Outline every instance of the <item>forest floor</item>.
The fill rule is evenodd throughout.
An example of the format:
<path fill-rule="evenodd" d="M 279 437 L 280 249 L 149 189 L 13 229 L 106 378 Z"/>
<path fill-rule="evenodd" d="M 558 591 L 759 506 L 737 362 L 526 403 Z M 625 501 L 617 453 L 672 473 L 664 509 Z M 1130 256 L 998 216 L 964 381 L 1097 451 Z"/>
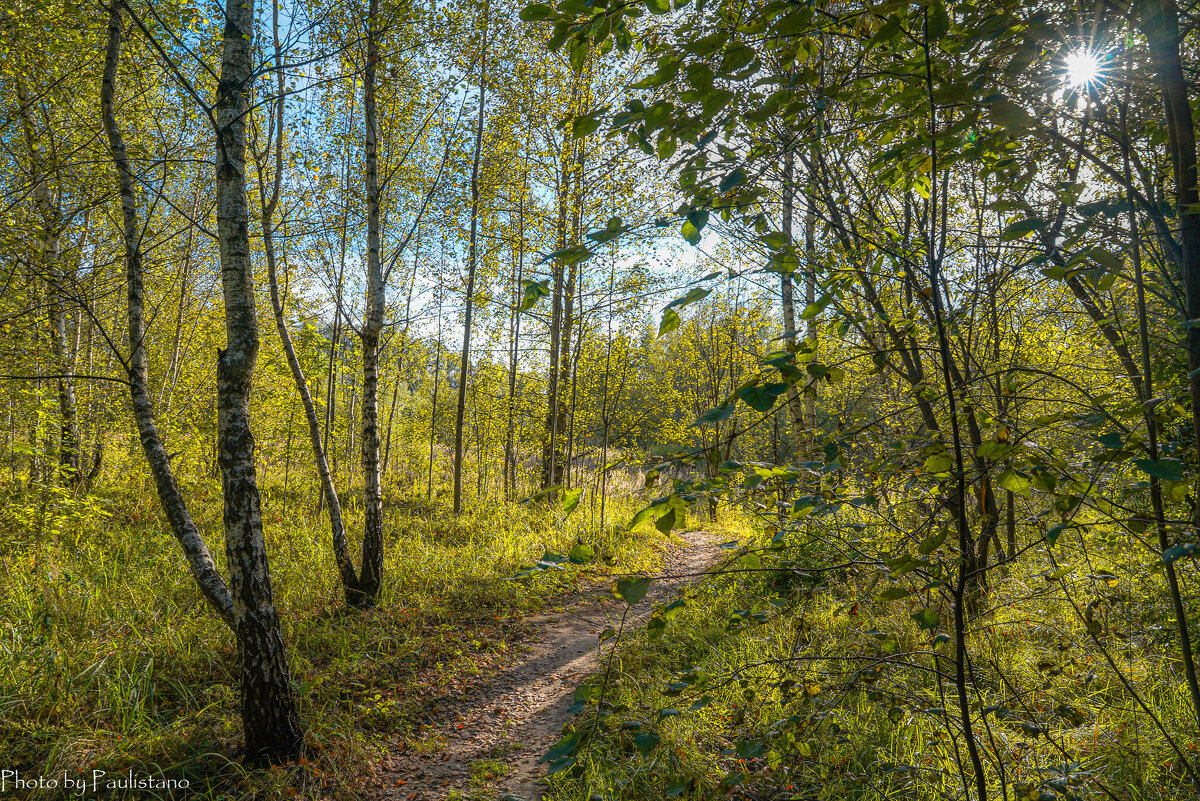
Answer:
<path fill-rule="evenodd" d="M 611 626 L 629 632 L 643 626 L 657 603 L 667 602 L 697 574 L 711 567 L 720 558 L 715 535 L 705 530 L 682 533 L 683 544 L 668 551 L 664 565 L 667 578 L 653 582 L 645 600 L 631 608 L 612 595 L 610 579 L 600 576 L 588 586 L 560 600 L 551 612 L 532 617 L 521 644 L 525 646 L 504 669 L 489 674 L 430 705 L 436 712 L 419 737 L 398 741 L 383 764 L 372 798 L 378 801 L 440 801 L 444 799 L 540 799 L 542 792 L 538 780 L 546 768 L 538 760 L 561 735 L 569 719 L 574 690 L 585 678 L 602 670 L 603 648 L 598 636 Z"/>

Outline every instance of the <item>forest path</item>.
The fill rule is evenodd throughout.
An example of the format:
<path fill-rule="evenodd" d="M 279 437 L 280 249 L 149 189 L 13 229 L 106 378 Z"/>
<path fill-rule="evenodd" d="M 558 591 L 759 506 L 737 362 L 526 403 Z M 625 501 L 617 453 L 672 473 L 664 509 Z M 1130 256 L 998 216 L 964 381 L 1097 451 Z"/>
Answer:
<path fill-rule="evenodd" d="M 430 747 L 409 747 L 391 752 L 382 764 L 382 785 L 373 796 L 377 801 L 444 801 L 456 790 L 467 800 L 477 790 L 481 797 L 540 800 L 543 787 L 535 783 L 546 769 L 538 760 L 562 735 L 563 725 L 572 717 L 567 711 L 578 683 L 602 667 L 598 635 L 608 627 L 619 627 L 625 604 L 612 596 L 608 579 L 567 599 L 561 612 L 539 615 L 530 621 L 535 628 L 525 651 L 514 650 L 512 665 L 482 679 L 463 702 L 446 704 L 438 722 L 431 727 Z M 720 551 L 712 534 L 706 531 L 683 532 L 684 546 L 674 546 L 667 555 L 664 574 L 681 576 L 653 581 L 645 600 L 631 608 L 623 626 L 627 632 L 642 627 L 656 604 L 671 600 L 696 575 L 718 562 Z"/>

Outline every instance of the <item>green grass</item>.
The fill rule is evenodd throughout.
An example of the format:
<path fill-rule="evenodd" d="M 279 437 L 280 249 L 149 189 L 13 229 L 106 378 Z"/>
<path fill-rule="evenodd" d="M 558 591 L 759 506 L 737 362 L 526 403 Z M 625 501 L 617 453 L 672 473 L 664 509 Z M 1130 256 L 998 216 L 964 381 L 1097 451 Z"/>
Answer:
<path fill-rule="evenodd" d="M 263 491 L 267 542 L 277 606 L 285 629 L 301 715 L 307 728 L 305 753 L 296 763 L 268 770 L 246 770 L 236 761 L 239 732 L 232 637 L 205 605 L 162 518 L 150 484 L 130 485 L 99 488 L 85 513 L 73 513 L 68 502 L 54 516 L 55 526 L 20 525 L 11 537 L 0 571 L 0 764 L 30 774 L 154 772 L 191 781 L 188 798 L 357 798 L 387 738 L 429 739 L 422 724 L 464 680 L 504 664 L 509 640 L 523 629 L 522 617 L 575 586 L 581 573 L 635 570 L 657 566 L 663 542 L 654 529 L 636 534 L 590 522 L 583 508 L 567 519 L 556 507 L 483 502 L 456 519 L 445 507 L 396 494 L 387 499 L 385 587 L 378 608 L 365 612 L 346 612 L 330 552 L 327 518 L 315 514 L 315 499 L 265 484 Z M 191 508 L 219 564 L 222 560 L 219 488 L 205 481 L 184 487 Z M 607 557 L 586 568 L 547 571 L 519 581 L 504 580 L 548 551 L 564 552 L 580 539 Z M 28 521 L 49 519 L 38 498 L 10 492 L 5 510 L 29 509 Z M 362 517 L 352 499 L 346 504 L 348 532 L 357 539 Z M 613 514 L 629 516 L 633 501 L 609 502 Z"/>
<path fill-rule="evenodd" d="M 891 601 L 878 601 L 879 590 L 903 582 L 866 566 L 807 581 L 793 574 L 753 571 L 714 576 L 691 588 L 659 637 L 640 632 L 625 639 L 610 667 L 587 682 L 604 688 L 605 713 L 598 715 L 594 700 L 571 727 L 585 736 L 574 766 L 553 776 L 547 798 L 556 801 L 663 799 L 922 799 L 962 797 L 963 789 L 953 684 L 936 680 L 932 667 L 952 672 L 953 644 L 937 644 L 911 617 L 929 604 L 926 592 Z M 1130 562 L 1118 545 L 1093 539 L 1070 552 L 1089 552 L 1091 562 L 1052 582 L 1037 573 L 994 578 L 989 602 L 975 620 L 969 644 L 976 672 L 971 701 L 993 792 L 1001 799 L 1001 778 L 1010 799 L 1185 799 L 1194 793 L 1169 745 L 1110 669 L 1068 602 L 1107 598 L 1102 639 L 1125 675 L 1192 759 L 1198 746 L 1181 672 L 1167 653 L 1175 653 L 1160 571 L 1123 571 L 1112 586 L 1093 577 L 1104 566 Z M 731 564 L 750 568 L 821 563 L 819 523 L 809 523 L 781 551 L 762 550 L 770 536 L 728 514 L 719 525 L 721 535 L 755 547 Z M 1050 568 L 1044 551 L 1026 557 L 1023 570 Z M 947 631 L 949 610 L 942 605 L 936 634 Z M 992 708 L 979 726 L 979 712 Z"/>

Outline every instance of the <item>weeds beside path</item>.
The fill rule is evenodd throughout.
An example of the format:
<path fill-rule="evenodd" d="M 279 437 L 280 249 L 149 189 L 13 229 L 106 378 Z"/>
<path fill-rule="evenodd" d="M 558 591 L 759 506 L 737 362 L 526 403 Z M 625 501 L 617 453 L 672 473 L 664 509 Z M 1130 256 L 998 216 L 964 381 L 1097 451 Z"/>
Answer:
<path fill-rule="evenodd" d="M 511 666 L 482 678 L 457 699 L 443 703 L 435 721 L 425 729 L 421 737 L 400 742 L 385 760 L 373 798 L 379 801 L 436 801 L 457 794 L 468 799 L 473 791 L 492 798 L 508 794 L 537 800 L 541 794 L 539 757 L 561 736 L 576 685 L 600 668 L 600 633 L 610 626 L 618 626 L 626 605 L 612 596 L 607 578 L 565 601 L 560 611 L 531 619 L 534 631 L 524 652 L 514 654 Z M 711 566 L 719 558 L 714 535 L 704 530 L 683 533 L 684 546 L 673 548 L 667 556 L 665 573 L 683 576 L 655 581 L 646 599 L 630 610 L 624 624 L 626 631 L 642 626 L 656 604 L 670 599 L 691 577 Z"/>

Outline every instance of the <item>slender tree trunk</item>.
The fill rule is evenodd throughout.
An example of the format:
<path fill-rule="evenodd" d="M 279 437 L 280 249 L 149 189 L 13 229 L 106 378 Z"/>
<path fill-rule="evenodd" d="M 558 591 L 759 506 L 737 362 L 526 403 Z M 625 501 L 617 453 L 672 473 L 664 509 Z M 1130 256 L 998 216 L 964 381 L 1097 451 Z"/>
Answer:
<path fill-rule="evenodd" d="M 1200 320 L 1200 191 L 1197 186 L 1198 176 L 1195 124 L 1188 95 L 1188 84 L 1183 72 L 1179 46 L 1181 39 L 1177 5 L 1171 0 L 1156 0 L 1145 11 L 1145 22 L 1153 66 L 1163 98 L 1169 145 L 1174 170 L 1181 259 L 1180 268 L 1185 291 L 1185 314 L 1188 321 Z M 1188 624 L 1176 573 L 1172 564 L 1167 564 L 1167 573 L 1180 639 L 1181 657 L 1196 720 L 1200 724 L 1200 682 L 1197 677 Z M 1188 383 L 1191 405 L 1193 442 L 1196 454 L 1200 455 L 1200 329 L 1193 323 L 1186 328 Z M 1193 526 L 1200 526 L 1200 503 L 1194 503 Z M 1160 546 L 1165 549 L 1169 544 L 1165 529 L 1160 527 L 1159 534 Z M 1146 372 L 1144 384 L 1148 398 L 1151 376 Z M 1193 486 L 1200 485 L 1200 480 L 1194 480 Z"/>
<path fill-rule="evenodd" d="M 326 391 L 323 432 L 323 445 L 327 456 L 332 456 L 332 474 L 336 477 L 337 470 L 336 447 L 330 452 L 331 430 L 335 424 L 336 410 L 337 359 L 340 345 L 344 279 L 348 230 L 349 200 L 343 205 L 339 241 L 339 261 L 335 292 L 335 312 L 329 348 L 329 361 L 326 378 Z M 344 183 L 348 194 L 349 182 L 349 155 L 344 162 Z M 322 511 L 326 498 L 323 490 L 318 503 L 318 514 Z M 349 128 L 349 114 L 346 126 Z"/>
<path fill-rule="evenodd" d="M 789 151 L 784 156 L 782 186 L 781 232 L 785 241 L 785 246 L 792 247 L 795 187 L 794 178 L 794 155 Z M 791 273 L 782 273 L 781 280 L 782 312 L 785 341 L 788 348 L 794 352 L 797 347 L 796 337 L 797 329 L 794 295 L 794 283 Z M 787 388 L 787 404 L 791 418 L 793 437 L 793 446 L 797 452 L 793 454 L 793 458 L 799 459 L 802 441 L 807 439 L 806 422 L 801 394 L 794 384 Z"/>
<path fill-rule="evenodd" d="M 516 383 L 517 363 L 519 347 L 521 315 L 518 310 L 521 303 L 524 274 L 525 224 L 524 204 L 527 192 L 528 172 L 527 165 L 524 165 L 521 193 L 518 203 L 518 232 L 517 255 L 514 276 L 514 299 L 510 322 L 510 357 L 508 385 L 506 439 L 505 448 L 505 486 L 506 496 L 511 497 L 516 490 L 516 470 L 517 458 L 514 439 Z"/>
<path fill-rule="evenodd" d="M 959 385 L 952 378 L 952 358 L 946 329 L 942 298 L 941 261 L 935 229 L 938 203 L 944 201 L 938 194 L 937 106 L 934 101 L 933 86 L 934 79 L 930 52 L 928 8 L 923 13 L 923 46 L 926 86 L 930 106 L 928 129 L 930 144 L 930 207 L 925 245 L 926 259 L 932 306 L 950 422 L 955 469 L 954 516 L 959 541 L 960 563 L 957 576 L 952 590 L 955 650 L 954 654 L 955 680 L 959 717 L 973 774 L 978 801 L 986 801 L 988 785 L 974 730 L 968 690 L 970 667 L 967 638 L 967 617 L 966 594 L 975 570 L 986 570 L 986 560 L 980 565 L 973 557 L 975 550 L 966 514 L 966 476 L 964 452 L 958 416 L 956 394 Z"/>
<path fill-rule="evenodd" d="M 396 362 L 396 376 L 393 387 L 382 459 L 381 474 L 387 476 L 391 448 L 394 418 L 397 406 L 399 390 L 403 375 L 403 362 L 409 343 L 412 299 L 419 265 L 420 241 L 420 231 L 418 226 L 416 231 L 417 235 L 412 274 L 410 277 L 405 306 L 405 324 L 397 347 Z"/>
<path fill-rule="evenodd" d="M 549 355 L 546 429 L 546 442 L 543 454 L 542 487 L 547 489 L 561 482 L 561 469 L 559 456 L 560 412 L 561 400 L 560 369 L 564 298 L 564 260 L 560 258 L 552 261 L 551 316 L 549 330 Z M 570 191 L 571 160 L 569 150 L 569 142 L 564 138 L 560 155 L 558 187 L 557 249 L 564 250 L 567 246 L 567 233 Z"/>
<path fill-rule="evenodd" d="M 128 370 L 132 407 L 143 452 L 155 483 L 160 502 L 173 532 L 183 550 L 191 571 L 205 598 L 231 628 L 235 628 L 234 602 L 228 586 L 217 570 L 204 539 L 192 519 L 176 482 L 168 454 L 157 427 L 149 388 L 148 363 L 145 346 L 144 294 L 140 228 L 138 223 L 134 176 L 115 114 L 115 98 L 122 28 L 119 4 L 114 4 L 109 10 L 106 47 L 101 90 L 101 110 L 111 158 L 117 173 L 122 213 L 122 233 L 127 281 L 127 308 L 129 357 Z"/>
<path fill-rule="evenodd" d="M 352 606 L 358 596 L 358 578 L 350 556 L 339 497 L 334 484 L 321 435 L 320 423 L 309 387 L 286 323 L 284 301 L 279 290 L 276 251 L 274 244 L 274 216 L 280 196 L 284 165 L 283 152 L 284 141 L 285 79 L 282 70 L 276 70 L 276 97 L 273 106 L 274 142 L 267 146 L 274 148 L 272 184 L 268 188 L 262 162 L 257 163 L 264 251 L 274 320 L 296 388 L 304 410 L 311 445 L 323 494 L 327 500 L 333 550 L 346 601 Z M 278 26 L 278 2 L 273 4 L 272 29 L 276 67 L 282 60 Z M 290 456 L 291 429 L 289 425 L 288 439 Z"/>
<path fill-rule="evenodd" d="M 462 508 L 462 472 L 463 438 L 467 378 L 470 361 L 470 343 L 478 256 L 477 233 L 480 194 L 479 187 L 479 172 L 485 116 L 488 20 L 485 16 L 482 38 L 479 81 L 479 107 L 475 135 L 474 151 L 471 178 L 471 208 L 468 274 L 465 302 L 464 327 L 455 427 L 455 443 L 453 489 L 453 512 L 458 515 Z"/>
<path fill-rule="evenodd" d="M 383 510 L 380 468 L 381 448 L 378 421 L 378 372 L 379 340 L 383 328 L 386 292 L 380 256 L 380 193 L 378 171 L 378 124 L 376 102 L 376 78 L 379 59 L 378 0 L 369 0 L 367 24 L 367 61 L 364 73 L 365 170 L 364 178 L 367 207 L 367 305 L 360 337 L 362 345 L 363 374 L 361 420 L 361 462 L 363 473 L 364 533 L 358 605 L 366 607 L 375 605 L 382 580 L 383 543 Z"/>
<path fill-rule="evenodd" d="M 252 0 L 227 0 L 215 118 L 217 129 L 216 158 L 216 204 L 227 348 L 218 352 L 218 437 L 224 499 L 224 525 L 239 654 L 243 725 L 247 757 L 252 761 L 280 762 L 297 754 L 303 738 L 291 686 L 291 677 L 280 624 L 274 605 L 265 546 L 249 408 L 253 375 L 259 347 L 249 235 L 249 218 L 245 177 L 246 119 L 249 112 L 248 96 L 253 78 L 254 9 Z"/>
<path fill-rule="evenodd" d="M 805 298 L 806 308 L 816 301 L 816 250 L 815 246 L 816 224 L 815 208 L 810 195 L 806 201 L 804 242 L 805 252 Z M 817 381 L 815 377 L 809 376 L 805 384 L 803 403 L 804 435 L 804 446 L 806 455 L 809 459 L 816 445 L 816 393 Z M 805 340 L 811 347 L 816 348 L 818 335 L 818 321 L 815 315 L 806 320 Z M 810 192 L 814 191 L 815 175 L 810 167 L 809 174 Z"/>
<path fill-rule="evenodd" d="M 47 307 L 51 350 L 54 361 L 60 419 L 59 462 L 59 480 L 72 487 L 78 486 L 82 480 L 80 444 L 77 423 L 77 405 L 74 377 L 74 361 L 68 343 L 66 304 L 68 297 L 67 285 L 70 278 L 63 264 L 59 213 L 51 196 L 49 177 L 31 114 L 31 104 L 24 87 L 24 82 L 19 76 L 15 80 L 19 109 L 31 163 L 33 199 L 40 216 L 41 251 L 38 255 L 41 267 L 47 271 Z"/>
<path fill-rule="evenodd" d="M 434 385 L 433 389 L 430 423 L 427 500 L 432 500 L 432 486 L 434 462 L 437 418 L 438 414 L 438 398 L 441 372 L 442 320 L 442 299 L 439 291 L 438 298 L 438 324 L 437 339 L 435 346 Z"/>

